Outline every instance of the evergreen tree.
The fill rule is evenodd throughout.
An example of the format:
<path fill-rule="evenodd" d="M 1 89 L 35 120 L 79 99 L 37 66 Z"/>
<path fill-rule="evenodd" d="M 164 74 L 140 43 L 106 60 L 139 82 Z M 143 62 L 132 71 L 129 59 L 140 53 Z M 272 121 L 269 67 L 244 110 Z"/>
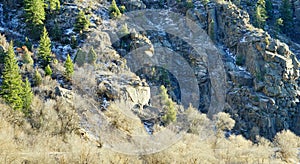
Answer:
<path fill-rule="evenodd" d="M 60 9 L 60 1 L 58 0 L 47 0 L 48 2 L 50 11 L 59 11 Z"/>
<path fill-rule="evenodd" d="M 77 41 L 76 36 L 73 35 L 71 38 L 71 48 L 73 49 L 77 48 L 78 44 Z"/>
<path fill-rule="evenodd" d="M 46 77 L 47 75 L 51 76 L 52 74 L 52 70 L 49 64 L 45 67 L 45 71 Z"/>
<path fill-rule="evenodd" d="M 68 55 L 64 65 L 65 69 L 65 74 L 68 79 L 72 79 L 71 78 L 74 72 L 74 65 L 71 58 L 69 54 Z"/>
<path fill-rule="evenodd" d="M 88 63 L 94 65 L 96 64 L 97 56 L 97 55 L 93 48 L 91 48 L 87 56 Z"/>
<path fill-rule="evenodd" d="M 267 14 L 265 0 L 258 0 L 256 5 L 254 19 L 254 25 L 259 28 L 264 28 L 267 17 L 268 19 Z"/>
<path fill-rule="evenodd" d="M 3 78 L 1 89 L 1 94 L 4 99 L 13 109 L 17 110 L 21 110 L 23 106 L 22 97 L 21 99 L 22 89 L 22 76 L 21 78 L 19 67 L 16 60 L 15 55 L 13 48 L 13 42 L 11 42 L 4 60 L 4 69 L 2 73 L 2 80 Z"/>
<path fill-rule="evenodd" d="M 1 46 L 0 48 L 0 64 L 3 64 L 4 62 L 5 56 L 5 52 L 3 48 Z"/>
<path fill-rule="evenodd" d="M 45 5 L 44 0 L 24 0 L 25 17 L 27 25 L 32 33 L 32 34 L 35 39 L 38 35 L 36 35 L 37 33 L 37 31 L 39 35 L 40 28 L 44 24 L 45 18 L 45 11 L 44 7 Z"/>
<path fill-rule="evenodd" d="M 80 10 L 76 18 L 76 21 L 74 29 L 75 31 L 80 32 L 87 30 L 90 24 L 90 21 L 88 16 L 87 18 L 82 10 Z"/>
<path fill-rule="evenodd" d="M 30 107 L 32 102 L 33 96 L 32 90 L 28 79 L 27 77 L 24 84 L 23 82 L 22 98 L 23 104 L 23 113 L 26 115 L 30 114 L 29 113 Z"/>
<path fill-rule="evenodd" d="M 52 39 L 58 41 L 60 41 L 62 38 L 62 32 L 61 28 L 57 22 L 55 22 L 54 27 L 51 29 L 50 36 L 52 36 Z"/>
<path fill-rule="evenodd" d="M 34 73 L 34 79 L 33 77 L 34 81 L 34 85 L 36 86 L 39 86 L 42 82 L 42 77 L 37 68 Z"/>
<path fill-rule="evenodd" d="M 167 89 L 162 85 L 160 88 L 160 95 L 163 107 L 165 111 L 165 115 L 163 116 L 162 117 L 163 122 L 167 125 L 171 123 L 176 121 L 177 117 L 177 111 L 175 105 L 176 104 L 172 101 L 171 97 L 170 99 L 167 93 Z"/>
<path fill-rule="evenodd" d="M 34 63 L 34 62 L 29 52 L 30 51 L 25 51 L 23 57 L 22 58 L 24 59 L 22 59 L 24 63 L 30 65 L 31 67 Z"/>
<path fill-rule="evenodd" d="M 86 60 L 86 54 L 87 53 L 83 52 L 80 48 L 77 52 L 74 60 L 79 67 L 83 66 Z"/>
<path fill-rule="evenodd" d="M 282 0 L 282 5 L 281 3 L 280 11 L 281 17 L 283 21 L 282 31 L 285 33 L 289 33 L 292 29 L 293 24 L 292 7 L 292 6 L 289 0 Z"/>
<path fill-rule="evenodd" d="M 122 7 L 121 5 L 119 9 L 122 14 L 124 14 L 126 10 L 126 8 L 123 4 Z"/>
<path fill-rule="evenodd" d="M 122 15 L 121 12 L 118 7 L 115 0 L 112 0 L 112 3 L 109 9 L 110 17 L 113 18 L 117 18 L 121 16 Z"/>
<path fill-rule="evenodd" d="M 40 44 L 38 50 L 38 56 L 41 61 L 43 66 L 45 67 L 47 65 L 51 62 L 51 43 L 50 39 L 48 35 L 48 33 L 45 27 L 44 28 L 42 34 L 40 38 Z"/>

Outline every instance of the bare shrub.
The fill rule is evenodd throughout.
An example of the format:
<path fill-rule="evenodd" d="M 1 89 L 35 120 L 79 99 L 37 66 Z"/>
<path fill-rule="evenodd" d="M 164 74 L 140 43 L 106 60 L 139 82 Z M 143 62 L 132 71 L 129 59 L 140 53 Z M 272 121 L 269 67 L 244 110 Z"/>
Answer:
<path fill-rule="evenodd" d="M 274 141 L 275 146 L 279 148 L 279 158 L 289 163 L 295 163 L 300 160 L 297 157 L 297 156 L 299 152 L 297 149 L 300 144 L 299 139 L 299 137 L 297 136 L 289 130 L 284 130 L 276 134 Z"/>

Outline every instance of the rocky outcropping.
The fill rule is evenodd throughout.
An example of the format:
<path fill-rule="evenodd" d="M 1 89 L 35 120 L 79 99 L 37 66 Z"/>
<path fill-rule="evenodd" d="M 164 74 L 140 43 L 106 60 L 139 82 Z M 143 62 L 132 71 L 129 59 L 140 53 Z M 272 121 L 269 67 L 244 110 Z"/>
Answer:
<path fill-rule="evenodd" d="M 256 133 L 271 139 L 277 131 L 290 128 L 296 133 L 300 131 L 295 125 L 299 124 L 300 112 L 299 95 L 300 97 L 299 80 L 299 72 L 300 64 L 295 55 L 289 49 L 287 45 L 277 40 L 272 38 L 264 31 L 254 28 L 249 22 L 249 16 L 246 12 L 239 9 L 234 5 L 225 3 L 216 5 L 212 11 L 211 7 L 207 7 L 207 11 L 208 15 L 215 13 L 215 16 L 209 16 L 206 22 L 215 22 L 217 29 L 213 29 L 217 34 L 216 40 L 229 48 L 229 51 L 233 53 L 233 57 L 237 65 L 232 67 L 229 62 L 228 64 L 230 81 L 228 83 L 230 87 L 227 96 L 227 101 L 229 106 L 226 110 L 237 120 L 236 129 L 237 133 L 241 133 L 249 138 L 254 134 L 252 129 L 261 129 Z M 204 12 L 199 10 L 194 13 L 200 19 L 204 19 L 198 15 Z M 241 72 L 239 68 L 241 66 L 248 71 Z M 210 30 L 214 27 L 207 26 L 207 29 Z"/>
<path fill-rule="evenodd" d="M 142 106 L 147 105 L 148 105 L 150 98 L 150 88 L 146 82 L 145 81 L 141 81 L 137 76 L 132 73 L 117 74 L 112 74 L 105 72 L 99 72 L 98 75 L 97 81 L 98 87 L 97 91 L 98 95 L 100 98 L 112 101 L 120 101 L 125 102 L 126 106 L 124 106 L 124 108 L 131 109 L 136 106 L 144 107 Z"/>

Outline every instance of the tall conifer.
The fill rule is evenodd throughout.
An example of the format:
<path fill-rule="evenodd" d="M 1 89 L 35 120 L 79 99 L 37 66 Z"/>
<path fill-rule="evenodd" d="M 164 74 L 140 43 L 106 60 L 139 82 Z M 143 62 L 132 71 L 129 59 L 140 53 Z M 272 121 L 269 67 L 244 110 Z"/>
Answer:
<path fill-rule="evenodd" d="M 48 35 L 48 33 L 45 27 L 44 28 L 40 38 L 40 44 L 38 50 L 38 56 L 42 63 L 43 67 L 47 66 L 51 61 L 51 43 L 50 39 Z"/>
<path fill-rule="evenodd" d="M 30 83 L 29 82 L 28 78 L 26 78 L 25 82 L 23 84 L 22 96 L 21 96 L 23 103 L 23 113 L 26 115 L 28 115 L 30 110 L 31 102 L 32 104 L 33 94 Z"/>
<path fill-rule="evenodd" d="M 71 78 L 74 72 L 74 65 L 69 54 L 68 55 L 64 65 L 65 69 L 65 74 L 68 79 L 72 79 Z"/>
<path fill-rule="evenodd" d="M 13 46 L 13 42 L 11 41 L 6 55 L 4 61 L 4 69 L 2 75 L 2 80 L 3 78 L 1 89 L 1 94 L 4 99 L 13 109 L 18 110 L 22 110 L 23 104 L 21 96 L 22 94 L 22 78 L 20 74 L 20 70 L 16 60 L 14 51 Z"/>

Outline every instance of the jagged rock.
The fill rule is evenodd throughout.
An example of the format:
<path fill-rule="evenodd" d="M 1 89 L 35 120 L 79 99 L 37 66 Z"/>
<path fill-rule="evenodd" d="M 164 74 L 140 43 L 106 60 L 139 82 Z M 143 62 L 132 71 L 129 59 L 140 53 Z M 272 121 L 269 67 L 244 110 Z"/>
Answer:
<path fill-rule="evenodd" d="M 267 45 L 266 50 L 270 51 L 271 52 L 276 52 L 277 48 L 277 46 L 274 40 L 275 39 L 271 39 L 270 43 Z"/>
<path fill-rule="evenodd" d="M 146 5 L 140 0 L 121 0 L 121 4 L 125 5 L 126 9 L 126 10 L 131 11 L 141 9 L 145 9 L 146 7 Z"/>
<path fill-rule="evenodd" d="M 132 50 L 130 51 L 138 49 L 141 50 L 151 52 L 153 55 L 154 51 L 154 48 L 150 40 L 151 39 L 148 39 L 145 35 L 137 33 L 132 33 L 131 36 L 130 50 Z"/>
<path fill-rule="evenodd" d="M 114 100 L 123 101 L 127 104 L 129 109 L 131 109 L 136 105 L 143 107 L 141 106 L 147 105 L 150 99 L 150 88 L 147 84 L 146 82 L 142 81 L 138 77 L 133 74 L 128 72 L 127 73 L 116 75 L 118 74 L 105 74 L 104 72 L 100 73 L 97 80 L 98 86 L 97 92 L 100 97 L 104 97 L 108 99 L 109 100 Z"/>
<path fill-rule="evenodd" d="M 55 87 L 55 95 L 61 98 L 63 98 L 68 102 L 71 104 L 73 104 L 73 102 L 74 94 L 72 90 L 65 89 L 60 87 Z"/>
<path fill-rule="evenodd" d="M 249 87 L 253 86 L 253 78 L 248 74 L 244 72 L 239 71 L 239 72 L 234 71 L 230 71 L 229 73 L 231 80 L 235 83 L 237 84 L 235 85 L 249 86 Z"/>
<path fill-rule="evenodd" d="M 226 66 L 231 70 L 229 74 L 234 83 L 238 83 L 230 91 L 227 95 L 227 103 L 231 106 L 230 113 L 234 116 L 237 123 L 237 131 L 248 137 L 251 130 L 252 125 L 257 125 L 260 130 L 260 134 L 268 138 L 272 138 L 276 133 L 284 128 L 288 128 L 295 124 L 299 118 L 299 111 L 293 112 L 295 108 L 300 108 L 300 104 L 297 101 L 297 95 L 299 91 L 297 78 L 299 78 L 299 62 L 294 54 L 290 51 L 288 46 L 278 40 L 273 39 L 265 32 L 261 30 L 253 28 L 249 23 L 249 15 L 240 10 L 232 4 L 219 4 L 214 9 L 219 13 L 216 15 L 218 24 L 218 39 L 236 55 L 240 63 L 250 72 L 254 79 L 254 85 L 249 85 L 248 80 L 241 78 L 242 76 L 234 72 L 236 66 L 228 64 Z M 240 80 L 242 82 L 243 88 L 237 88 Z M 295 132 L 299 132 L 300 130 L 294 128 Z M 246 107 L 252 110 L 245 110 Z M 241 129 L 247 129 L 243 132 Z M 259 92 L 258 97 L 256 92 Z"/>

